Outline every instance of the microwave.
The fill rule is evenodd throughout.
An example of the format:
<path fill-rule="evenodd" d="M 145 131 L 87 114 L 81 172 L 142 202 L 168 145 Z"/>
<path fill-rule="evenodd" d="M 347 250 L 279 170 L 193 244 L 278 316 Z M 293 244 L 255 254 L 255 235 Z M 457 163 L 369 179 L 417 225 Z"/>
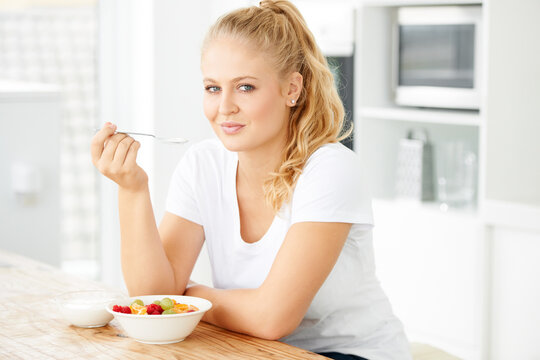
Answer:
<path fill-rule="evenodd" d="M 437 6 L 401 7 L 397 9 L 394 26 L 393 77 L 394 100 L 397 104 L 406 106 L 478 110 L 480 106 L 482 27 L 481 5 L 459 5 L 457 6 Z"/>

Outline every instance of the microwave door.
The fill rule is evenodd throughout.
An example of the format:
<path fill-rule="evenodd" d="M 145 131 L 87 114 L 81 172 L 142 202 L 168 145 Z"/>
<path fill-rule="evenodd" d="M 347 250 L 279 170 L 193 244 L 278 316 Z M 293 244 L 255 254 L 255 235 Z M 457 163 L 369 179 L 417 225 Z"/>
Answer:
<path fill-rule="evenodd" d="M 458 25 L 408 25 L 400 26 L 399 65 L 399 73 L 398 86 L 425 86 L 474 89 L 474 67 L 475 59 L 474 24 L 460 24 Z"/>

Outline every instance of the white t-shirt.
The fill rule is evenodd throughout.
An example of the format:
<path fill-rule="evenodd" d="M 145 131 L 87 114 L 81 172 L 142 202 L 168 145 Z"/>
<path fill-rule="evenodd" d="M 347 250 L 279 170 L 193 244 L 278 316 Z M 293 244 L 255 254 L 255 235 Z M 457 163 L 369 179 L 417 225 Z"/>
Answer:
<path fill-rule="evenodd" d="M 201 141 L 190 147 L 178 165 L 173 175 L 167 200 L 167 211 L 203 226 L 212 270 L 213 286 L 220 289 L 258 288 L 267 276 L 279 249 L 291 225 L 298 222 L 344 222 L 353 224 L 343 249 L 333 269 L 313 300 L 302 322 L 294 332 L 279 340 L 314 352 L 326 352 L 333 351 L 361 356 L 370 360 L 411 359 L 409 345 L 400 322 L 393 314 L 388 299 L 382 290 L 376 277 L 371 232 L 373 222 L 370 197 L 367 193 L 359 160 L 355 153 L 338 143 L 326 144 L 315 151 L 306 164 L 297 182 L 291 202 L 284 205 L 263 237 L 255 243 L 247 243 L 241 238 L 238 203 L 236 193 L 237 153 L 228 151 L 218 139 Z"/>

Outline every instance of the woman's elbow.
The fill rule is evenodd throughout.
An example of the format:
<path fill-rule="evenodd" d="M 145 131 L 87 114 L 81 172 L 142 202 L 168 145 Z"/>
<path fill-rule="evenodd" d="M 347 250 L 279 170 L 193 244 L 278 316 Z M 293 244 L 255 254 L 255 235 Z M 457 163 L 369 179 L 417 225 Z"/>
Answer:
<path fill-rule="evenodd" d="M 274 313 L 260 318 L 261 320 L 257 322 L 254 336 L 264 339 L 269 340 L 278 340 L 288 335 L 294 331 L 299 324 L 301 320 L 297 320 L 293 317 L 289 316 L 290 317 L 281 316 Z"/>

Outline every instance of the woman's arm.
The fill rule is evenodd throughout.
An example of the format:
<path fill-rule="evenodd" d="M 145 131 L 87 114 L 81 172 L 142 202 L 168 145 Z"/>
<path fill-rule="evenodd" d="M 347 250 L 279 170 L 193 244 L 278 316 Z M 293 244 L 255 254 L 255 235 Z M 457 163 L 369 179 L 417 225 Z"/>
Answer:
<path fill-rule="evenodd" d="M 335 265 L 352 224 L 340 223 L 301 222 L 291 226 L 268 275 L 263 284 L 258 289 L 237 289 L 227 290 L 215 289 L 200 285 L 195 285 L 187 289 L 186 295 L 206 298 L 213 303 L 212 309 L 206 313 L 203 320 L 224 328 L 262 338 L 276 340 L 291 333 L 299 325 L 314 297 Z"/>
<path fill-rule="evenodd" d="M 119 190 L 119 203 L 121 238 L 121 248 L 122 268 L 125 282 L 131 296 L 150 294 L 183 294 L 194 266 L 204 242 L 204 232 L 202 226 L 170 213 L 166 212 L 158 229 L 155 222 L 149 194 L 127 194 Z"/>
<path fill-rule="evenodd" d="M 91 146 L 92 161 L 99 171 L 118 184 L 119 210 L 120 219 L 122 268 L 125 281 L 131 295 L 139 295 L 156 293 L 167 294 L 183 293 L 188 280 L 204 240 L 202 226 L 170 214 L 166 214 L 158 231 L 152 207 L 148 186 L 148 178 L 144 170 L 137 165 L 136 158 L 140 144 L 126 134 L 115 134 L 116 126 L 108 123 L 94 136 Z"/>
<path fill-rule="evenodd" d="M 152 207 L 148 188 L 137 192 L 132 192 L 120 187 L 118 191 L 121 244 L 121 261 L 124 280 L 131 296 L 158 293 L 174 293 L 175 285 L 172 267 L 167 259 L 156 224 Z M 157 291 L 162 290 L 166 292 Z"/>

